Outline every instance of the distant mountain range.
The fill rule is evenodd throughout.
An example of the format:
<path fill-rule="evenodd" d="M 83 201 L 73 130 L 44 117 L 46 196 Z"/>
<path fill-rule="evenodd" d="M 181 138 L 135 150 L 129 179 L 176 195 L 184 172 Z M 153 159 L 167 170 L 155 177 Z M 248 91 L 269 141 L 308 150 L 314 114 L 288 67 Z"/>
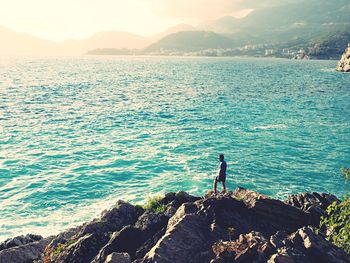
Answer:
<path fill-rule="evenodd" d="M 6 28 L 0 27 L 0 37 L 1 45 L 0 54 L 24 53 L 43 54 L 116 54 L 120 55 L 139 54 L 186 55 L 239 55 L 293 57 L 299 52 L 304 52 L 313 58 L 319 58 L 326 59 L 339 57 L 342 51 L 350 39 L 350 0 L 296 0 L 285 2 L 276 6 L 258 8 L 245 17 L 238 19 L 230 16 L 226 16 L 216 20 L 204 22 L 195 27 L 185 24 L 170 28 L 166 31 L 160 34 L 148 37 L 139 36 L 125 32 L 113 31 L 99 32 L 89 38 L 81 40 L 70 40 L 59 42 L 55 42 L 37 38 L 25 33 L 19 33 Z"/>

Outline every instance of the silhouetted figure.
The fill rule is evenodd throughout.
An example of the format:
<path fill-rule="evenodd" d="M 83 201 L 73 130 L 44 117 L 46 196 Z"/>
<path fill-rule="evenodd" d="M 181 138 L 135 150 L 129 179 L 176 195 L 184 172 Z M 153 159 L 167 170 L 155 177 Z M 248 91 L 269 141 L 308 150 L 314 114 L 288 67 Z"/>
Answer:
<path fill-rule="evenodd" d="M 219 156 L 220 165 L 219 163 L 219 175 L 215 178 L 214 183 L 214 192 L 216 195 L 217 191 L 217 182 L 222 182 L 223 190 L 224 191 L 226 191 L 226 187 L 225 183 L 226 179 L 226 174 L 227 164 L 225 160 L 224 161 L 224 156 L 225 155 L 221 154 Z"/>

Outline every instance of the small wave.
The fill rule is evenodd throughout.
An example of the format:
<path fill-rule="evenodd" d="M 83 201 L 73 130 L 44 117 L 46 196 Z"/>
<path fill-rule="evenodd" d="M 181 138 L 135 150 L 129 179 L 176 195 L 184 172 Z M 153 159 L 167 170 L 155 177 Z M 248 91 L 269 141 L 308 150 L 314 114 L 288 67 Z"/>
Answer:
<path fill-rule="evenodd" d="M 335 72 L 335 68 L 323 68 L 319 71 L 324 72 Z"/>
<path fill-rule="evenodd" d="M 288 128 L 287 125 L 283 124 L 271 124 L 273 125 L 257 126 L 252 129 L 255 130 L 262 130 L 277 129 L 284 129 Z"/>

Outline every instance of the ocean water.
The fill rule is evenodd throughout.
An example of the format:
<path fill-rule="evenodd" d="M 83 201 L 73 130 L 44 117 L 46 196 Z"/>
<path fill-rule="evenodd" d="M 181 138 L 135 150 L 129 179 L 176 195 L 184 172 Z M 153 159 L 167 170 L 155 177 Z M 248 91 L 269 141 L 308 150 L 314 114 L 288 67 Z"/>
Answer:
<path fill-rule="evenodd" d="M 28 233 L 53 234 L 98 216 L 102 210 L 110 207 L 119 198 L 139 204 L 152 195 L 173 191 L 184 190 L 200 196 L 211 188 L 217 167 L 217 155 L 224 152 L 228 165 L 228 188 L 245 187 L 282 199 L 291 194 L 309 191 L 330 192 L 341 196 L 350 190 L 349 184 L 344 184 L 339 171 L 342 166 L 350 166 L 350 75 L 335 72 L 336 61 L 294 61 L 277 59 L 123 57 L 77 57 L 73 58 L 5 58 L 0 60 L 0 240 L 16 235 Z"/>

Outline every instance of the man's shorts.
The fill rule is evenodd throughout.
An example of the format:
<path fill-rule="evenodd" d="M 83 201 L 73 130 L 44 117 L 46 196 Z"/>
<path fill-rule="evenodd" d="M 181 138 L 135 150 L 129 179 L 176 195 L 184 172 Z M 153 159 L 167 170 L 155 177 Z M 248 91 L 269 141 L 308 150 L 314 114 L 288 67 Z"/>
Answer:
<path fill-rule="evenodd" d="M 225 182 L 226 180 L 226 175 L 221 175 L 219 176 L 218 176 L 215 178 L 216 182 Z"/>

